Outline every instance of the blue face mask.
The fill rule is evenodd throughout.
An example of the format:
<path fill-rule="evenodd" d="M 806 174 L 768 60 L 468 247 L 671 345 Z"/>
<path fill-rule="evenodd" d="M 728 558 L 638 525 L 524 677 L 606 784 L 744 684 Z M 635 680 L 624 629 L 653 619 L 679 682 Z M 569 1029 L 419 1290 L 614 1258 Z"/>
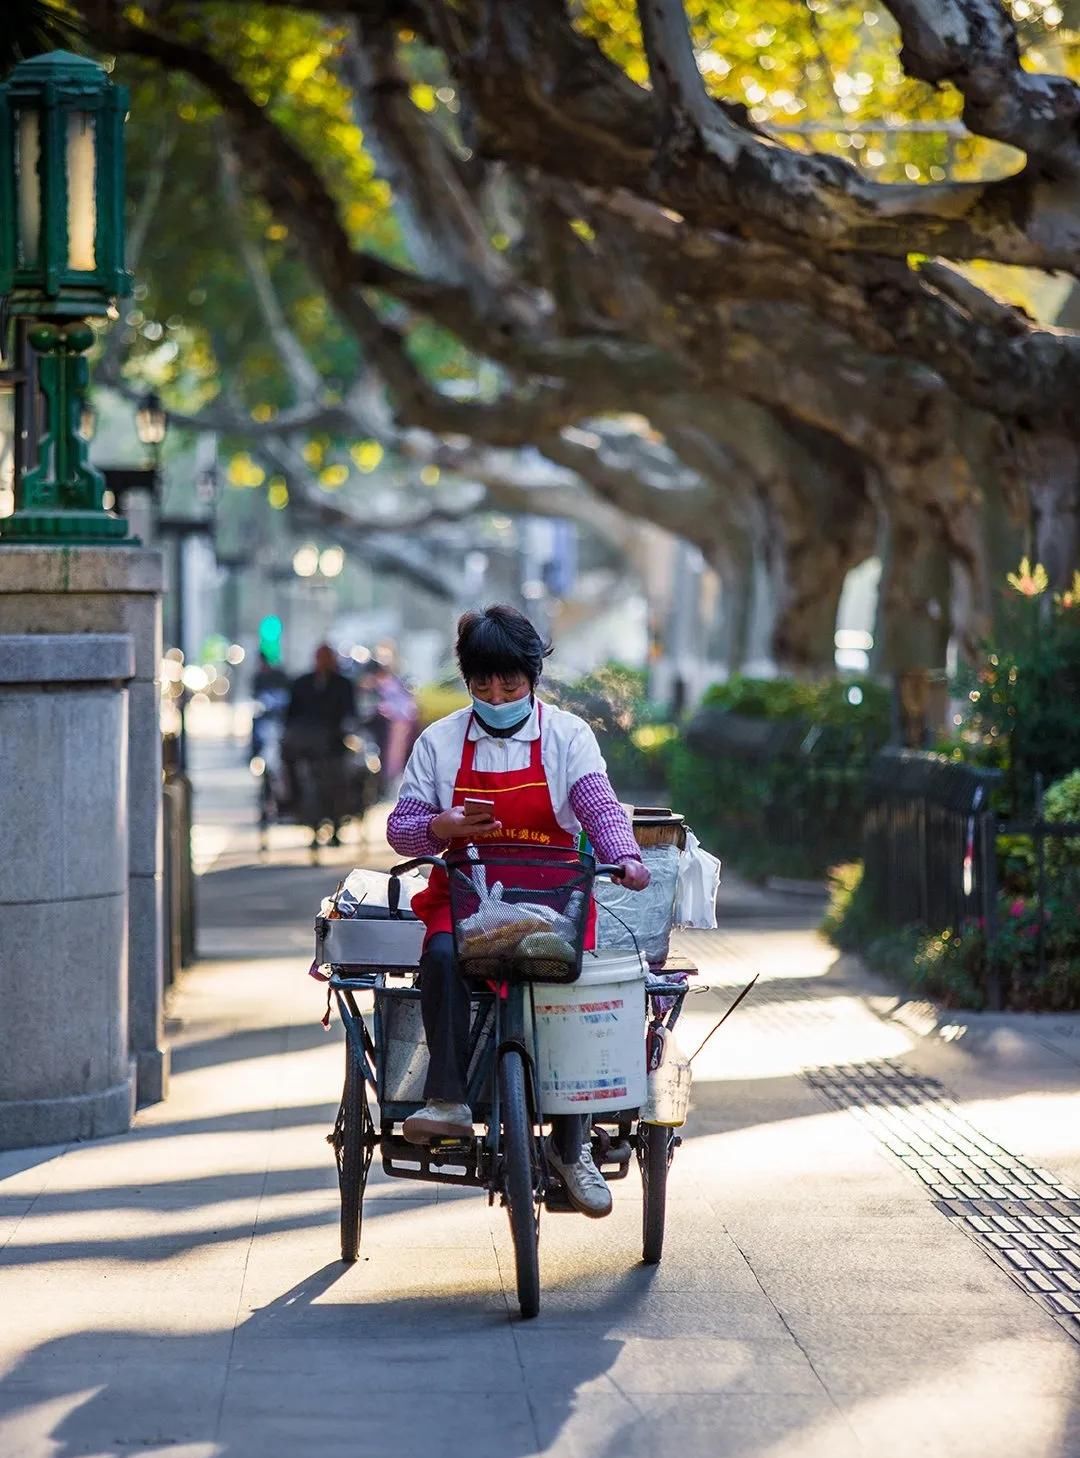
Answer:
<path fill-rule="evenodd" d="M 490 704 L 473 696 L 472 700 L 474 712 L 481 723 L 491 729 L 505 730 L 517 727 L 525 723 L 532 711 L 532 695 L 525 698 L 498 704 Z"/>

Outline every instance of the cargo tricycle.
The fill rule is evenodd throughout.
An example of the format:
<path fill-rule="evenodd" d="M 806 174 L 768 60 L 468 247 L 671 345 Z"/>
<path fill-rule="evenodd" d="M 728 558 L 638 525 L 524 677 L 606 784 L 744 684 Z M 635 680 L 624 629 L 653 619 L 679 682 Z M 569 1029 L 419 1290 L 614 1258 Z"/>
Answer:
<path fill-rule="evenodd" d="M 667 1177 L 685 1110 L 685 1097 L 650 1109 L 647 1065 L 680 1016 L 690 964 L 652 975 L 643 957 L 584 950 L 594 878 L 617 878 L 621 868 L 601 865 L 579 851 L 504 845 L 466 848 L 402 863 L 392 870 L 387 905 L 342 920 L 324 915 L 316 920 L 316 958 L 335 998 L 346 1031 L 344 1088 L 332 1135 L 341 1189 L 341 1258 L 351 1263 L 359 1253 L 365 1184 L 376 1150 L 387 1176 L 481 1188 L 508 1210 L 515 1259 L 517 1294 L 522 1317 L 536 1317 L 540 1304 L 539 1233 L 541 1211 L 571 1210 L 558 1178 L 544 1159 L 543 1126 L 554 1113 L 590 1114 L 593 1160 L 607 1180 L 624 1179 L 636 1155 L 643 1185 L 642 1258 L 657 1264 L 663 1250 Z M 472 984 L 468 1098 L 476 1126 L 471 1139 L 440 1139 L 421 1147 L 403 1138 L 402 1121 L 422 1106 L 427 1059 L 417 973 L 424 935 L 424 925 L 400 904 L 401 877 L 423 865 L 443 867 L 449 882 L 458 971 Z"/>

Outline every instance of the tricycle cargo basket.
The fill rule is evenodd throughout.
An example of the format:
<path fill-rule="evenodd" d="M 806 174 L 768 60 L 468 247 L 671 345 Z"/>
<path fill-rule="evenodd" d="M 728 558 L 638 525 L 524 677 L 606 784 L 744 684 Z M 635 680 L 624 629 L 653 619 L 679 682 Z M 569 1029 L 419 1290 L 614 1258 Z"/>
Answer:
<path fill-rule="evenodd" d="M 353 966 L 381 970 L 399 970 L 414 969 L 419 962 L 425 935 L 425 924 L 411 916 L 381 920 L 362 918 L 317 918 L 315 923 L 316 941 L 315 957 L 319 965 Z"/>
<path fill-rule="evenodd" d="M 404 1117 L 408 1109 L 424 1103 L 423 1091 L 429 1063 L 429 1052 L 424 1033 L 419 988 L 385 987 L 374 990 L 374 1015 L 379 1055 L 377 1065 L 377 1098 L 386 1118 Z M 479 1116 L 490 1104 L 490 1091 L 487 1078 L 481 1068 L 494 1015 L 492 997 L 480 994 L 471 999 L 471 1026 L 468 1083 L 474 1112 Z"/>

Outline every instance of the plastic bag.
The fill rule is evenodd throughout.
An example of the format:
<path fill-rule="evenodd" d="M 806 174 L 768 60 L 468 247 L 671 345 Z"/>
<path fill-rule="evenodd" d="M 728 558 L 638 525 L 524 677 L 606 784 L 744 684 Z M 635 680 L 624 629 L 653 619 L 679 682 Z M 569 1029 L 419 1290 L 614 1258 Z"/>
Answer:
<path fill-rule="evenodd" d="M 688 828 L 685 848 L 680 856 L 674 920 L 677 926 L 701 929 L 713 929 L 717 928 L 716 901 L 721 875 L 721 861 L 702 848 L 696 835 Z"/>
<path fill-rule="evenodd" d="M 650 966 L 662 966 L 668 956 L 673 913 L 680 862 L 680 850 L 675 844 L 643 847 L 642 858 L 651 875 L 650 885 L 642 892 L 633 891 L 618 882 L 597 881 L 593 887 L 598 909 L 597 930 L 597 948 L 605 950 L 637 950 L 644 954 Z"/>
<path fill-rule="evenodd" d="M 321 905 L 321 914 L 327 916 L 335 903 L 338 913 L 343 918 L 348 918 L 356 912 L 357 906 L 388 907 L 390 877 L 388 873 L 356 867 L 350 873 L 336 896 L 323 898 Z M 400 878 L 401 887 L 400 906 L 404 911 L 410 907 L 412 897 L 427 887 L 427 879 L 413 870 Z"/>

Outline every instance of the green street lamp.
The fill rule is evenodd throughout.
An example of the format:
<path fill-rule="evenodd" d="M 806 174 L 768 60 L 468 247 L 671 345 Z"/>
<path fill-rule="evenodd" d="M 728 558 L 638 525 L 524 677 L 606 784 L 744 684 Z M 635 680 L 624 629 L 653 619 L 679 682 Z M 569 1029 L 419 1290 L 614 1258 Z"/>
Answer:
<path fill-rule="evenodd" d="M 19 63 L 0 89 L 0 329 L 15 315 L 32 320 L 27 339 L 39 357 L 38 372 L 48 422 L 39 442 L 37 464 L 16 482 L 16 511 L 0 524 L 0 536 L 9 541 L 104 543 L 127 540 L 127 521 L 110 515 L 103 507 L 104 478 L 89 464 L 80 422 L 88 384 L 86 353 L 95 339 L 87 319 L 109 315 L 115 298 L 131 293 L 131 278 L 124 266 L 124 162 L 123 125 L 127 107 L 127 89 L 113 85 L 104 69 L 90 59 L 57 50 Z"/>

